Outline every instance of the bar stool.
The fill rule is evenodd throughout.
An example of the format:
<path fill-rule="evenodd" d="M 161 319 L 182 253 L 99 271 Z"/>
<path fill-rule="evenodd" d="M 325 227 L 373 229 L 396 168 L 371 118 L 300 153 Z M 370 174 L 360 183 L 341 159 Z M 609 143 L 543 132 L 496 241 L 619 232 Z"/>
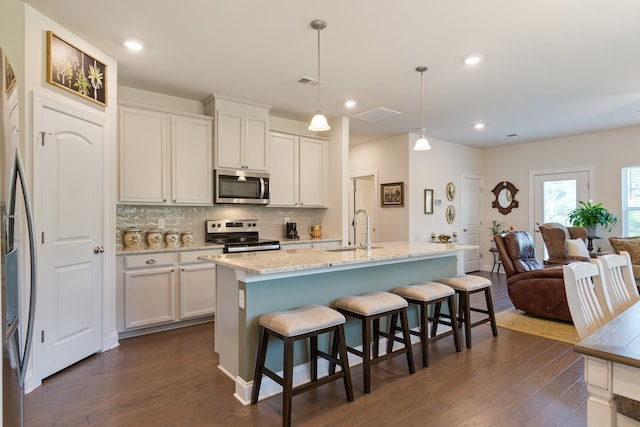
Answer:
<path fill-rule="evenodd" d="M 283 387 L 283 426 L 291 426 L 291 419 L 292 397 L 303 392 L 313 389 L 342 377 L 344 384 L 347 400 L 354 401 L 344 331 L 345 317 L 337 311 L 327 307 L 316 305 L 309 305 L 286 311 L 269 313 L 260 317 L 259 343 L 253 384 L 251 404 L 257 404 L 263 374 L 267 376 Z M 293 388 L 293 377 L 294 341 L 310 338 L 310 371 L 311 381 Z M 283 340 L 284 346 L 283 376 L 281 377 L 265 366 L 269 336 Z M 332 352 L 340 353 L 340 357 L 318 350 L 318 335 L 333 332 Z M 328 376 L 319 379 L 317 369 L 318 357 L 328 360 L 332 369 Z M 341 367 L 341 371 L 336 374 L 335 369 L 336 364 Z"/>
<path fill-rule="evenodd" d="M 490 280 L 479 276 L 462 274 L 453 277 L 440 279 L 436 280 L 436 282 L 442 283 L 454 289 L 459 298 L 459 307 L 458 322 L 464 323 L 465 331 L 466 347 L 471 349 L 471 328 L 485 323 L 490 322 L 494 338 L 498 335 L 491 293 L 490 290 L 491 284 Z M 484 290 L 486 305 L 486 309 L 470 306 L 470 295 Z M 471 321 L 471 312 L 476 312 L 488 315 L 474 322 Z"/>
<path fill-rule="evenodd" d="M 422 353 L 422 361 L 423 367 L 428 367 L 429 363 L 428 352 L 428 342 L 448 336 L 452 335 L 457 353 L 461 351 L 458 333 L 458 326 L 455 311 L 455 293 L 454 289 L 441 283 L 431 282 L 425 282 L 416 284 L 394 288 L 392 292 L 404 298 L 410 304 L 416 304 L 419 308 L 419 331 L 410 330 L 411 334 L 419 336 L 421 341 Z M 451 327 L 451 329 L 438 335 L 437 330 L 438 324 L 446 325 Z M 441 314 L 441 307 L 443 302 L 447 302 L 449 314 Z M 433 316 L 429 316 L 428 309 L 430 305 L 434 305 Z M 432 321 L 431 338 L 429 338 L 428 325 L 428 321 Z"/>
<path fill-rule="evenodd" d="M 363 295 L 343 297 L 335 302 L 335 307 L 340 313 L 362 320 L 362 352 L 347 345 L 347 351 L 363 358 L 364 393 L 370 393 L 371 378 L 370 373 L 372 364 L 388 359 L 398 354 L 405 353 L 410 374 L 416 373 L 413 359 L 407 315 L 407 301 L 400 296 L 387 292 L 372 292 Z M 379 346 L 380 336 L 385 337 L 390 341 L 385 355 L 379 355 Z M 380 318 L 391 316 L 390 328 L 388 333 L 380 330 Z M 398 315 L 400 319 L 403 337 L 398 337 L 394 334 Z M 403 347 L 394 351 L 392 350 L 393 342 L 402 342 Z"/>

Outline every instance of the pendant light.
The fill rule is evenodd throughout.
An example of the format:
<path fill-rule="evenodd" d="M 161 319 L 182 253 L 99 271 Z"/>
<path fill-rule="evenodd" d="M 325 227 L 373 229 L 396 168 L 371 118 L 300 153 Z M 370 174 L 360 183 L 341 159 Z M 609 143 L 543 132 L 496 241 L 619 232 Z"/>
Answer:
<path fill-rule="evenodd" d="M 428 68 L 424 66 L 418 66 L 415 70 L 421 73 L 421 100 L 420 111 L 421 117 L 420 138 L 416 142 L 413 148 L 414 151 L 422 151 L 429 150 L 432 148 L 424 135 L 423 112 L 423 105 L 424 103 L 423 98 L 424 94 L 423 87 L 423 77 L 424 73 Z"/>
<path fill-rule="evenodd" d="M 318 35 L 318 62 L 317 60 L 318 68 L 318 84 L 317 107 L 317 111 L 315 115 L 314 115 L 308 128 L 308 130 L 313 131 L 326 131 L 331 129 L 325 117 L 322 113 L 320 109 L 320 86 L 321 82 L 320 73 L 320 31 L 327 27 L 327 22 L 323 20 L 315 20 L 311 22 L 311 27 L 317 31 Z"/>

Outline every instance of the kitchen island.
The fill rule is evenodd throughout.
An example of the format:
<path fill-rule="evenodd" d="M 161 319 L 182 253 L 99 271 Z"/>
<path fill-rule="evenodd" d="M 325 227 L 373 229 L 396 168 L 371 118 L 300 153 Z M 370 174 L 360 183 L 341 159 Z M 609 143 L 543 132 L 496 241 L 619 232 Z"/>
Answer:
<path fill-rule="evenodd" d="M 253 373 L 258 337 L 258 318 L 265 313 L 285 310 L 308 304 L 317 304 L 329 306 L 340 297 L 360 294 L 372 291 L 387 291 L 398 286 L 456 275 L 457 252 L 476 247 L 457 244 L 446 244 L 398 242 L 375 243 L 371 250 L 348 247 L 333 247 L 318 249 L 296 249 L 207 256 L 200 259 L 216 263 L 217 301 L 215 325 L 215 350 L 219 355 L 219 368 L 235 381 L 235 396 L 246 405 L 250 400 Z M 275 342 L 270 346 L 266 363 L 276 372 L 281 370 L 282 348 Z M 296 349 L 295 374 L 302 376 L 306 375 L 306 348 L 301 341 Z M 359 322 L 348 322 L 345 328 L 348 342 L 360 341 Z M 269 385 L 265 378 L 261 391 L 261 398 L 279 392 L 279 387 Z"/>

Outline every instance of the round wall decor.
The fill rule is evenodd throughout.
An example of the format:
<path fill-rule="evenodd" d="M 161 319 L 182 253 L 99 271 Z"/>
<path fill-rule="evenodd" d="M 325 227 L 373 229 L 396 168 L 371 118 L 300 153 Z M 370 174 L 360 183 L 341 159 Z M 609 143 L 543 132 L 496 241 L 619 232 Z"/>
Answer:
<path fill-rule="evenodd" d="M 446 194 L 447 198 L 449 201 L 453 201 L 455 199 L 456 191 L 455 186 L 453 182 L 449 182 L 446 187 Z"/>

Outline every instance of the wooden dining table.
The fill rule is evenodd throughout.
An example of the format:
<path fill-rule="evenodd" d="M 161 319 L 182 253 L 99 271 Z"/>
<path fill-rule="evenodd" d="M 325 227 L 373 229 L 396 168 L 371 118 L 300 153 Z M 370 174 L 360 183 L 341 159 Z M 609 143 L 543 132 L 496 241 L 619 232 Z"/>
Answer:
<path fill-rule="evenodd" d="M 631 426 L 640 426 L 638 419 L 640 412 L 640 300 L 574 346 L 574 351 L 585 355 L 585 379 L 589 393 L 587 405 L 587 421 L 588 427 Z M 623 403 L 624 411 L 619 411 L 619 402 Z"/>

